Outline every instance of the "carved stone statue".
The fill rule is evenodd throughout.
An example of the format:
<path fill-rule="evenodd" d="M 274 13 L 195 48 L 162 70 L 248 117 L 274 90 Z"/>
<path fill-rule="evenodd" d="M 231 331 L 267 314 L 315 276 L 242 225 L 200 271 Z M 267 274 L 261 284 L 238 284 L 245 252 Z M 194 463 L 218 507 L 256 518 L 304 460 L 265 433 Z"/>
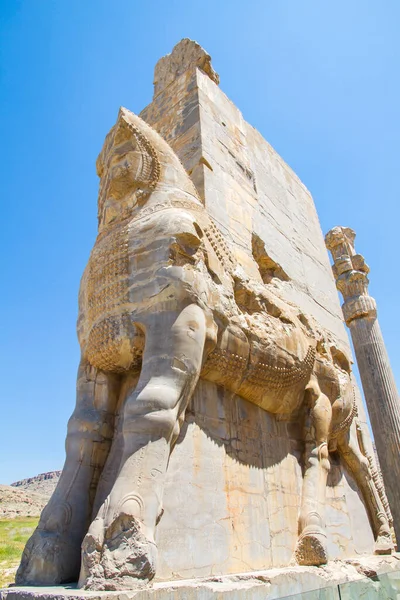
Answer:
<path fill-rule="evenodd" d="M 327 561 L 324 509 L 330 450 L 337 450 L 352 471 L 364 496 L 375 534 L 377 552 L 391 552 L 390 519 L 383 488 L 365 453 L 357 423 L 349 359 L 317 325 L 269 287 L 249 278 L 233 256 L 220 231 L 205 210 L 190 179 L 169 145 L 150 127 L 126 109 L 121 109 L 115 126 L 110 130 L 97 162 L 100 185 L 98 205 L 99 233 L 82 279 L 79 300 L 78 333 L 82 354 L 78 377 L 76 407 L 69 423 L 66 445 L 67 458 L 59 484 L 23 554 L 17 577 L 18 584 L 55 584 L 79 579 L 79 586 L 91 590 L 129 588 L 152 579 L 157 569 L 156 527 L 163 514 L 163 489 L 170 454 L 181 428 L 189 400 L 200 377 L 224 387 L 282 418 L 303 407 L 305 448 L 303 492 L 295 557 L 300 564 L 319 565 Z"/>

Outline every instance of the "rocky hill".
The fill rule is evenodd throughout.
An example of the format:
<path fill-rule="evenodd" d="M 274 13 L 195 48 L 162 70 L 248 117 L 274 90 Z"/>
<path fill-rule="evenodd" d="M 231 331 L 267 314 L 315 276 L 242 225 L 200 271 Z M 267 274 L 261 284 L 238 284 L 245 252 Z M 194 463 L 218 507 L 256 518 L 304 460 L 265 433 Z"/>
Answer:
<path fill-rule="evenodd" d="M 12 483 L 11 486 L 17 488 L 45 496 L 50 497 L 54 490 L 58 482 L 61 472 L 62 471 L 52 471 L 37 475 L 37 476 L 25 479 Z"/>
<path fill-rule="evenodd" d="M 48 501 L 48 497 L 13 487 L 4 485 L 0 485 L 0 519 L 11 519 L 18 517 L 39 516 L 44 507 Z"/>
<path fill-rule="evenodd" d="M 17 517 L 24 517 L 39 516 L 44 507 L 47 503 L 56 486 L 60 476 L 61 471 L 47 472 L 34 477 L 15 482 L 10 486 L 4 485 L 0 485 L 0 519 L 11 519 Z"/>

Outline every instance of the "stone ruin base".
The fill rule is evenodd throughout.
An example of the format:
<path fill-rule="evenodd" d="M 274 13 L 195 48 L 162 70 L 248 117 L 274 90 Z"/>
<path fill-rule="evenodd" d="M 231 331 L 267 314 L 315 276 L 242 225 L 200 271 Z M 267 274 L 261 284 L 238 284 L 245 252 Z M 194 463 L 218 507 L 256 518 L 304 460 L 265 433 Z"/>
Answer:
<path fill-rule="evenodd" d="M 72 586 L 7 588 L 0 592 L 1 600 L 164 600 L 271 600 L 290 596 L 290 600 L 352 600 L 387 599 L 394 600 L 400 597 L 400 553 L 390 556 L 361 557 L 344 561 L 333 561 L 322 567 L 302 567 L 298 566 L 199 579 L 162 582 L 158 582 L 148 587 L 134 590 L 107 592 L 90 592 L 78 590 Z"/>

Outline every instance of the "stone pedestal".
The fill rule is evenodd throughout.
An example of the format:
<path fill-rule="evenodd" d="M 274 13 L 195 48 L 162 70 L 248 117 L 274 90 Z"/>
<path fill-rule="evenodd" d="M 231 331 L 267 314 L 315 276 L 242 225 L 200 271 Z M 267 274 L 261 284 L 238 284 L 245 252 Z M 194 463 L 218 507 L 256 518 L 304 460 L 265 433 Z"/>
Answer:
<path fill-rule="evenodd" d="M 337 286 L 344 298 L 343 313 L 351 332 L 359 370 L 374 436 L 381 469 L 393 517 L 396 536 L 400 540 L 400 401 L 378 320 L 375 300 L 368 295 L 368 275 L 369 269 L 362 256 L 355 253 L 354 246 L 355 232 L 348 228 L 336 227 L 329 232 L 326 237 L 327 248 L 331 250 L 334 261 L 333 271 L 337 282 Z"/>
<path fill-rule="evenodd" d="M 283 569 L 273 569 L 266 571 L 241 572 L 231 575 L 157 583 L 145 589 L 128 590 L 123 592 L 91 592 L 77 589 L 73 586 L 37 587 L 21 587 L 0 591 L 0 600 L 275 600 L 279 599 L 296 600 L 349 600 L 387 598 L 396 598 L 400 592 L 400 554 L 389 557 L 373 557 L 330 563 L 323 568 L 294 566 Z"/>

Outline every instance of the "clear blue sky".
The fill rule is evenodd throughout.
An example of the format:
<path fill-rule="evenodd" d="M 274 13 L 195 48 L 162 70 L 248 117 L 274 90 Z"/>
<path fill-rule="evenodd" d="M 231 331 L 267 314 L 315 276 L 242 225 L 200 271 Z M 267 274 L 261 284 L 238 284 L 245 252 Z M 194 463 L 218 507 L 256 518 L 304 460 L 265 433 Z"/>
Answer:
<path fill-rule="evenodd" d="M 113 125 L 120 104 L 138 112 L 152 100 L 153 65 L 183 37 L 195 38 L 213 56 L 213 64 L 221 78 L 221 88 L 300 176 L 314 196 L 324 233 L 337 223 L 353 227 L 357 233 L 357 250 L 364 254 L 371 268 L 371 293 L 378 301 L 380 320 L 396 377 L 400 380 L 399 278 L 396 259 L 399 230 L 399 167 L 400 123 L 399 42 L 400 2 L 396 0 L 336 0 L 332 3 L 319 0 L 204 0 L 200 3 L 178 0 L 142 2 L 131 0 L 1 0 L 1 199 L 2 203 L 1 252 L 1 427 L 0 484 L 63 467 L 66 423 L 73 408 L 79 350 L 75 332 L 79 280 L 96 234 L 97 180 L 94 163 L 107 130 Z"/>

